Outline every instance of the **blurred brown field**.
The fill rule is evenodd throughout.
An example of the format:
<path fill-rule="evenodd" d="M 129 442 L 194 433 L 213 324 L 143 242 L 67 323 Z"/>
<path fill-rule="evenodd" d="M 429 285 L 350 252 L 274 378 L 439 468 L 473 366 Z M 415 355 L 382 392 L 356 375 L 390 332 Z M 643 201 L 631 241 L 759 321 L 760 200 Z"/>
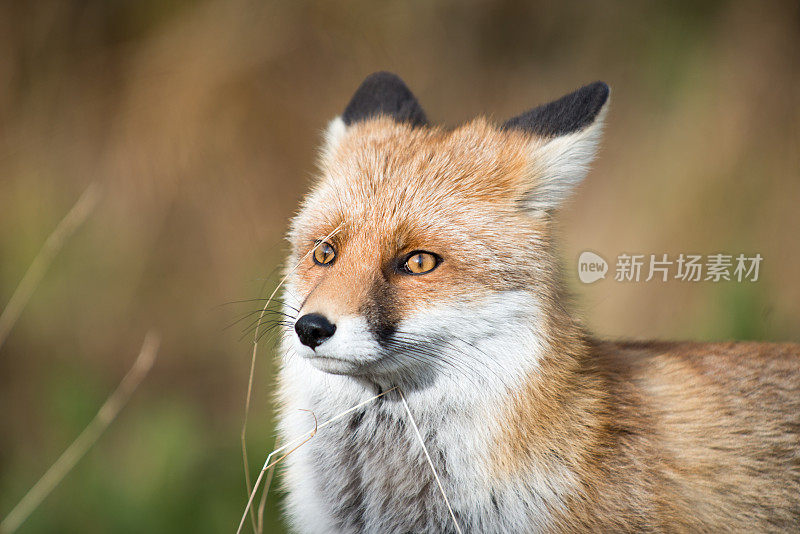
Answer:
<path fill-rule="evenodd" d="M 135 358 L 145 332 L 154 326 L 164 339 L 156 367 L 131 402 L 87 456 L 21 528 L 19 532 L 234 532 L 245 502 L 239 438 L 252 342 L 241 338 L 242 325 L 225 329 L 238 315 L 258 309 L 258 303 L 225 303 L 268 296 L 278 279 L 287 222 L 314 175 L 315 150 L 322 128 L 341 110 L 365 74 L 384 69 L 399 73 L 415 92 L 433 121 L 453 126 L 481 113 L 500 120 L 599 78 L 612 85 L 612 100 L 603 148 L 591 174 L 561 218 L 564 263 L 577 308 L 594 331 L 604 337 L 785 340 L 800 341 L 800 9 L 797 2 L 676 2 L 532 3 L 513 0 L 412 2 L 102 1 L 7 2 L 0 4 L 0 307 L 4 306 L 45 239 L 90 182 L 101 183 L 104 193 L 96 210 L 62 249 L 0 351 L 0 512 L 1 519 L 85 426 Z M 589 286 L 576 282 L 575 260 L 587 248 L 613 261 L 619 253 L 760 253 L 764 259 L 756 283 L 618 283 L 609 278 Z M 265 342 L 258 360 L 248 445 L 254 473 L 272 449 L 274 352 Z M 278 490 L 269 500 L 266 532 L 281 532 Z"/>

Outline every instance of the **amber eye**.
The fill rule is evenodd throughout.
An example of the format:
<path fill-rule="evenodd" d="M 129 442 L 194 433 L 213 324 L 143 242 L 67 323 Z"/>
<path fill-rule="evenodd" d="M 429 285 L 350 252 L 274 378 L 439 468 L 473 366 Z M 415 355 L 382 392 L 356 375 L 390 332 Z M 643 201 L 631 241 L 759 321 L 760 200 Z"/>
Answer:
<path fill-rule="evenodd" d="M 333 262 L 336 256 L 336 252 L 332 246 L 326 242 L 321 242 L 316 245 L 313 254 L 314 262 L 320 265 L 327 265 Z"/>
<path fill-rule="evenodd" d="M 411 274 L 424 274 L 431 271 L 439 265 L 439 258 L 433 254 L 426 252 L 414 252 L 408 258 L 403 266 L 404 269 Z"/>

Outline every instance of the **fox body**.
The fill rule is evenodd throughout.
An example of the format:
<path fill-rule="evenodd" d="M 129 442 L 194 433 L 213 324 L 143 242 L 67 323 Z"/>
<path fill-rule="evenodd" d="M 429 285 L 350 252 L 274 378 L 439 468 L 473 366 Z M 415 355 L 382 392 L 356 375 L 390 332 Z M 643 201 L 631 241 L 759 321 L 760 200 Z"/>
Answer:
<path fill-rule="evenodd" d="M 320 159 L 320 178 L 293 221 L 285 298 L 293 328 L 285 331 L 279 380 L 280 434 L 286 442 L 314 428 L 309 409 L 321 423 L 383 392 L 388 393 L 330 424 L 287 457 L 284 475 L 289 522 L 297 532 L 458 532 L 396 388 L 404 394 L 461 530 L 466 533 L 621 531 L 783 531 L 800 527 L 800 346 L 791 344 L 613 343 L 592 339 L 566 308 L 553 241 L 552 215 L 584 176 L 595 152 L 610 92 L 598 82 L 497 126 L 481 118 L 451 130 L 430 126 L 420 105 L 398 77 L 379 72 L 366 79 L 342 114 L 329 125 Z"/>

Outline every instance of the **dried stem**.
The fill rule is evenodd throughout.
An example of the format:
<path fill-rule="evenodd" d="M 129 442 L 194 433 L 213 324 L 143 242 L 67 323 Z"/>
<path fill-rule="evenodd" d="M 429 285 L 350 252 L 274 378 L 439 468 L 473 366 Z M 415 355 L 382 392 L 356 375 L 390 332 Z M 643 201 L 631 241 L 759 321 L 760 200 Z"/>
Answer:
<path fill-rule="evenodd" d="M 146 336 L 138 356 L 132 366 L 89 424 L 39 480 L 27 493 L 0 524 L 0 533 L 10 534 L 16 531 L 19 527 L 74 467 L 98 439 L 127 403 L 131 396 L 151 369 L 157 354 L 160 341 L 156 333 L 150 331 Z"/>
<path fill-rule="evenodd" d="M 407 414 L 411 422 L 413 428 L 421 445 L 428 463 L 432 471 L 438 486 L 449 512 L 456 530 L 459 534 L 463 533 L 462 532 L 440 480 L 439 476 L 431 459 L 421 434 L 411 412 L 401 389 L 397 388 L 399 394 Z"/>
<path fill-rule="evenodd" d="M 263 534 L 264 517 L 265 507 L 274 473 L 274 465 L 268 469 L 261 498 L 259 504 L 257 516 L 257 526 L 258 524 L 257 534 Z M 276 440 L 277 445 L 278 440 Z"/>
<path fill-rule="evenodd" d="M 48 267 L 63 246 L 65 242 L 88 217 L 95 207 L 99 198 L 99 187 L 97 183 L 92 183 L 84 191 L 70 210 L 51 233 L 27 270 L 0 316 L 0 347 L 1 347 L 42 278 Z"/>
<path fill-rule="evenodd" d="M 237 530 L 237 534 L 240 534 L 245 521 L 250 510 L 255 496 L 261 483 L 262 478 L 267 471 L 271 472 L 272 468 L 286 457 L 311 439 L 320 430 L 367 404 L 397 389 L 397 387 L 393 387 L 362 402 L 346 410 L 327 420 L 321 424 L 317 425 L 315 415 L 315 428 L 273 451 L 269 454 L 250 494 L 248 501 Z M 275 461 L 271 461 L 273 456 L 288 449 L 288 451 Z"/>
<path fill-rule="evenodd" d="M 245 412 L 243 422 L 240 439 L 241 441 L 242 455 L 247 493 L 252 493 L 251 480 L 249 470 L 249 461 L 246 443 L 246 433 L 250 408 L 259 336 L 259 328 L 270 303 L 286 280 L 319 245 L 319 243 L 305 254 L 290 271 L 285 274 L 273 291 L 263 307 L 259 316 L 254 332 L 253 345 L 246 398 Z M 254 513 L 251 508 L 250 512 L 251 522 L 255 533 L 260 532 Z M 328 240 L 340 230 L 342 225 L 340 224 L 320 242 Z"/>

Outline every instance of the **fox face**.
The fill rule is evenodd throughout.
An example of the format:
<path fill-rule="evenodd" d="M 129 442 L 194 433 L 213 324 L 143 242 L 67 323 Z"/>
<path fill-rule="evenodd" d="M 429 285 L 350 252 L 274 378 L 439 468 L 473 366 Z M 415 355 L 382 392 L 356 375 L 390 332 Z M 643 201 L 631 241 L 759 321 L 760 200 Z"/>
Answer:
<path fill-rule="evenodd" d="M 290 348 L 322 371 L 368 378 L 375 383 L 430 380 L 442 374 L 456 375 L 488 365 L 502 365 L 502 358 L 487 358 L 483 345 L 514 345 L 548 333 L 542 309 L 548 307 L 556 273 L 550 243 L 550 217 L 585 174 L 594 152 L 608 95 L 606 84 L 594 83 L 549 105 L 536 108 L 499 126 L 480 118 L 451 130 L 428 125 L 422 108 L 400 79 L 386 72 L 368 76 L 341 116 L 329 125 L 319 165 L 319 180 L 291 225 L 288 294 L 297 314 Z"/>

